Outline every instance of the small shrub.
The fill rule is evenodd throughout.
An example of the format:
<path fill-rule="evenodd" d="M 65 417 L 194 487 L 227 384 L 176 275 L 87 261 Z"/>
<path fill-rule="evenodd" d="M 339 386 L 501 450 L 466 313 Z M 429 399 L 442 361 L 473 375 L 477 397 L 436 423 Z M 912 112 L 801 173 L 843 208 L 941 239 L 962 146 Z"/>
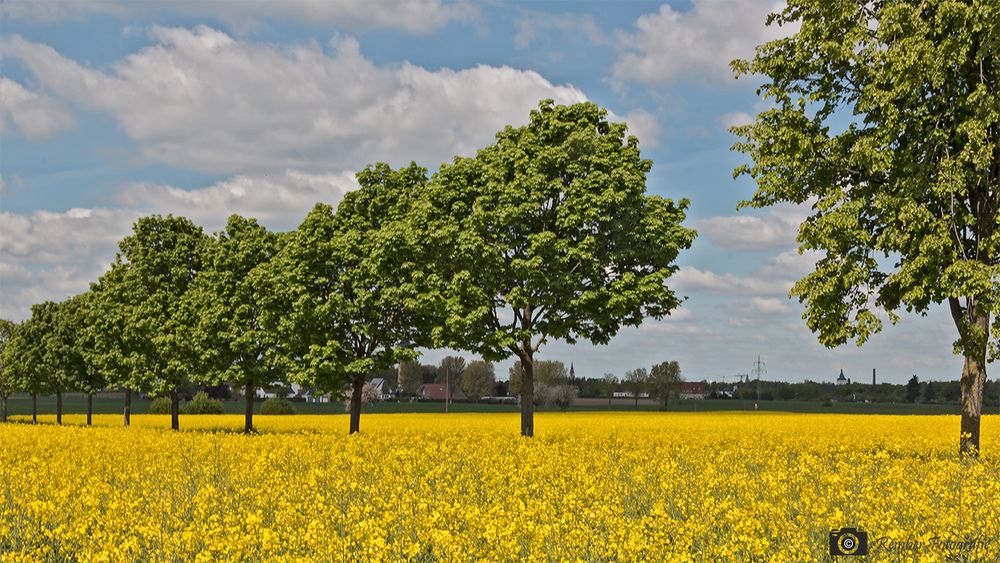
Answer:
<path fill-rule="evenodd" d="M 222 414 L 224 410 L 221 402 L 210 398 L 206 392 L 202 391 L 195 394 L 192 400 L 185 404 L 182 410 L 183 414 Z"/>
<path fill-rule="evenodd" d="M 149 414 L 171 414 L 171 400 L 167 397 L 156 397 L 151 403 L 149 407 Z"/>
<path fill-rule="evenodd" d="M 296 414 L 296 411 L 290 402 L 285 399 L 279 398 L 269 398 L 263 402 L 260 410 L 260 414 L 265 415 L 289 415 Z"/>

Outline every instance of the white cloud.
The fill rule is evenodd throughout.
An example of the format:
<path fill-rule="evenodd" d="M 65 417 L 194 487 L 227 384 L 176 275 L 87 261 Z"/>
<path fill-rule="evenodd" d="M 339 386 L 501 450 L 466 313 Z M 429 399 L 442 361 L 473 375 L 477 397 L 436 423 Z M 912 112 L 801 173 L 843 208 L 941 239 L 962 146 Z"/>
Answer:
<path fill-rule="evenodd" d="M 314 44 L 283 47 L 241 41 L 219 31 L 201 25 L 193 29 L 155 27 L 151 34 L 157 43 L 112 64 L 107 71 L 86 67 L 57 53 L 53 48 L 12 36 L 0 41 L 5 56 L 21 59 L 47 91 L 88 108 L 109 113 L 149 159 L 216 173 L 250 173 L 276 169 L 319 170 L 358 169 L 369 163 L 383 160 L 398 165 L 414 160 L 433 167 L 456 154 L 470 154 L 493 140 L 493 135 L 506 124 L 523 123 L 539 99 L 552 98 L 563 104 L 586 100 L 583 92 L 571 86 L 555 86 L 534 71 L 480 65 L 469 69 L 431 71 L 409 63 L 381 67 L 362 55 L 354 38 L 337 38 L 329 52 Z M 639 113 L 638 121 L 649 131 L 651 122 Z"/>
<path fill-rule="evenodd" d="M 727 79 L 733 77 L 728 65 L 734 59 L 752 57 L 755 45 L 788 35 L 788 29 L 764 26 L 767 15 L 782 8 L 785 2 L 772 0 L 694 0 L 689 10 L 681 12 L 664 3 L 656 13 L 644 15 L 637 19 L 632 32 L 618 35 L 623 50 L 613 68 L 613 77 L 619 81 L 636 81 L 650 83 L 667 83 L 687 74 Z"/>
<path fill-rule="evenodd" d="M 416 33 L 433 32 L 455 21 L 468 21 L 477 15 L 476 7 L 468 2 L 444 2 L 437 0 L 380 1 L 370 0 L 283 0 L 279 2 L 271 0 L 200 0 L 196 2 L 153 0 L 138 2 L 131 0 L 7 0 L 0 4 L 0 16 L 4 19 L 22 19 L 43 23 L 84 18 L 91 15 L 123 17 L 140 12 L 160 11 L 188 16 L 217 18 L 237 28 L 255 27 L 263 21 L 288 20 L 315 26 L 335 25 L 353 29 L 387 28 Z"/>
<path fill-rule="evenodd" d="M 28 214 L 0 213 L 0 316 L 7 318 L 23 318 L 29 314 L 30 305 L 49 299 L 58 300 L 82 291 L 104 271 L 114 258 L 119 240 L 130 233 L 134 221 L 143 215 L 171 213 L 187 217 L 210 231 L 220 229 L 230 214 L 236 213 L 256 218 L 270 228 L 282 230 L 294 228 L 312 206 L 319 201 L 336 205 L 346 192 L 358 186 L 351 173 L 311 174 L 289 170 L 282 174 L 234 177 L 201 189 L 185 190 L 170 186 L 138 185 L 125 186 L 116 197 L 120 208 L 75 208 L 62 213 L 38 211 Z"/>
<path fill-rule="evenodd" d="M 745 214 L 729 216 L 717 216 L 695 222 L 695 228 L 717 246 L 735 250 L 759 250 L 785 248 L 795 245 L 799 226 L 808 216 L 810 209 L 808 205 L 779 205 L 769 209 L 768 213 L 763 216 Z"/>
<path fill-rule="evenodd" d="M 278 175 L 237 176 L 203 189 L 186 190 L 170 186 L 139 184 L 127 186 L 119 192 L 117 200 L 126 207 L 149 213 L 171 213 L 183 215 L 202 225 L 213 228 L 222 226 L 229 215 L 235 213 L 256 218 L 272 228 L 287 229 L 294 228 L 310 208 L 318 202 L 336 204 L 346 192 L 357 188 L 357 183 L 353 173 L 311 174 L 290 170 Z"/>
<path fill-rule="evenodd" d="M 733 294 L 786 295 L 794 282 L 790 280 L 782 280 L 768 279 L 756 276 L 738 276 L 731 273 L 718 274 L 714 272 L 700 269 L 690 266 L 682 266 L 671 278 L 671 286 L 681 291 L 704 291 L 716 293 Z"/>
<path fill-rule="evenodd" d="M 629 112 L 623 120 L 628 124 L 629 133 L 635 136 L 639 139 L 642 148 L 652 148 L 658 146 L 661 129 L 660 125 L 655 115 L 643 109 L 637 109 Z"/>
<path fill-rule="evenodd" d="M 719 117 L 718 122 L 727 130 L 733 127 L 741 126 L 753 123 L 754 119 L 751 115 L 745 112 L 733 112 L 731 113 L 726 113 Z"/>
<path fill-rule="evenodd" d="M 788 313 L 790 310 L 787 299 L 775 298 L 771 298 L 753 297 L 745 303 L 745 310 L 750 313 L 760 315 L 774 315 Z"/>
<path fill-rule="evenodd" d="M 76 122 L 72 114 L 67 108 L 45 95 L 30 91 L 18 83 L 5 77 L 0 77 L 0 133 L 6 134 L 8 119 L 28 141 L 36 142 L 51 137 L 60 131 L 70 129 L 75 126 Z"/>

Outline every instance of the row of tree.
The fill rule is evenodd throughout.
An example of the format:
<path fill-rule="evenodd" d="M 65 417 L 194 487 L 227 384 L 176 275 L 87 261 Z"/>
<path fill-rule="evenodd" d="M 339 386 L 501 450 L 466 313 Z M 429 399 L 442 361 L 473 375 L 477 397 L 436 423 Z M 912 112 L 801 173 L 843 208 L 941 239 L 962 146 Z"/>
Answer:
<path fill-rule="evenodd" d="M 646 177 L 651 165 L 623 124 L 607 122 L 607 111 L 591 103 L 558 106 L 548 99 L 531 112 L 528 125 L 499 131 L 494 142 L 470 158 L 458 157 L 432 175 L 415 164 L 396 170 L 385 164 L 372 165 L 356 175 L 360 188 L 346 195 L 337 208 L 318 203 L 294 232 L 274 234 L 252 219 L 233 215 L 223 231 L 210 235 L 184 217 L 152 216 L 138 220 L 106 273 L 87 292 L 62 302 L 33 305 L 31 317 L 14 328 L 0 360 L 3 393 L 19 388 L 34 395 L 72 390 L 92 393 L 110 386 L 171 397 L 171 428 L 179 428 L 179 389 L 188 382 L 210 386 L 224 380 L 243 388 L 247 402 L 245 428 L 251 432 L 255 389 L 282 380 L 350 396 L 350 432 L 358 432 L 363 385 L 369 375 L 415 358 L 419 347 L 466 349 L 492 362 L 514 356 L 521 366 L 521 434 L 533 436 L 534 355 L 547 340 L 606 342 L 622 327 L 669 314 L 681 301 L 667 285 L 679 252 L 691 246 L 695 233 L 681 225 L 688 204 L 646 194 Z"/>

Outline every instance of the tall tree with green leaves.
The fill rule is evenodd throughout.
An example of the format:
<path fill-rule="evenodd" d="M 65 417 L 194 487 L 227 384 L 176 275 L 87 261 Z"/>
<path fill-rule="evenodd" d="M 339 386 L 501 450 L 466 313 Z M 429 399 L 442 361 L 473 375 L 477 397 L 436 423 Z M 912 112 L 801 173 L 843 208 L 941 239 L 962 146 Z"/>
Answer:
<path fill-rule="evenodd" d="M 423 370 L 421 365 L 416 361 L 401 361 L 397 367 L 397 382 L 399 387 L 404 395 L 412 396 L 416 394 L 423 382 Z"/>
<path fill-rule="evenodd" d="M 688 201 L 676 202 L 646 193 L 646 177 L 652 162 L 641 157 L 637 138 L 626 135 L 626 124 L 607 122 L 607 111 L 590 102 L 561 107 L 546 99 L 531 113 L 527 126 L 506 128 L 496 135 L 496 141 L 472 158 L 459 158 L 441 168 L 425 191 L 421 212 L 414 215 L 436 253 L 434 258 L 447 282 L 445 320 L 436 333 L 439 345 L 476 352 L 491 361 L 515 356 L 525 369 L 521 390 L 521 435 L 533 436 L 534 356 L 548 340 L 608 342 L 622 326 L 637 326 L 647 317 L 662 318 L 681 303 L 665 281 L 677 270 L 674 262 L 680 251 L 689 247 L 696 233 L 682 226 Z"/>
<path fill-rule="evenodd" d="M 743 139 L 734 146 L 753 160 L 734 172 L 754 178 L 758 191 L 740 206 L 766 207 L 781 202 L 811 205 L 812 213 L 799 228 L 800 251 L 818 251 L 821 256 L 814 271 L 798 282 L 790 293 L 806 305 L 804 318 L 823 344 L 834 347 L 853 339 L 859 345 L 883 328 L 883 318 L 896 323 L 900 309 L 925 314 L 936 304 L 946 304 L 959 334 L 953 350 L 963 356 L 960 453 L 976 455 L 979 446 L 981 409 L 987 362 L 999 358 L 997 313 L 1000 306 L 1000 231 L 1000 5 L 994 0 L 878 0 L 871 2 L 831 2 L 824 0 L 790 0 L 783 10 L 770 16 L 769 24 L 801 26 L 794 35 L 758 46 L 754 60 L 733 62 L 736 75 L 760 75 L 766 81 L 757 92 L 772 105 L 748 125 L 732 128 Z"/>
<path fill-rule="evenodd" d="M 268 326 L 273 326 L 287 346 L 285 354 L 291 367 L 291 379 L 333 393 L 347 393 L 350 397 L 350 433 L 359 432 L 363 390 L 367 375 L 416 357 L 415 347 L 429 343 L 433 308 L 438 306 L 427 273 L 418 231 L 407 220 L 415 192 L 427 183 L 426 170 L 414 164 L 396 171 L 384 163 L 368 167 L 356 176 L 361 188 L 345 195 L 335 212 L 331 206 L 318 203 L 295 232 L 291 233 L 270 267 L 260 271 L 273 296 L 287 304 L 285 308 L 267 307 Z"/>
<path fill-rule="evenodd" d="M 130 426 L 131 410 L 130 370 L 126 342 L 127 333 L 125 329 L 128 319 L 124 307 L 117 306 L 107 288 L 114 287 L 121 282 L 125 268 L 113 268 L 104 274 L 96 283 L 92 283 L 86 301 L 86 306 L 82 308 L 85 319 L 82 336 L 83 342 L 82 349 L 85 360 L 96 373 L 96 377 L 103 379 L 107 386 L 119 386 L 123 391 L 124 402 L 123 406 L 124 426 Z"/>
<path fill-rule="evenodd" d="M 224 231 L 218 233 L 204 247 L 202 270 L 184 295 L 182 308 L 188 317 L 184 324 L 189 330 L 192 352 L 197 358 L 199 368 L 192 373 L 191 381 L 210 386 L 226 380 L 242 387 L 245 400 L 245 433 L 252 433 L 254 401 L 258 388 L 270 386 L 284 377 L 284 364 L 281 360 L 279 333 L 265 328 L 263 308 L 281 303 L 270 295 L 270 289 L 251 273 L 256 269 L 267 267 L 279 249 L 279 237 L 252 219 L 231 215 Z"/>
<path fill-rule="evenodd" d="M 8 344 L 13 337 L 17 327 L 16 323 L 6 319 L 0 319 L 0 422 L 7 422 L 8 416 L 8 399 L 14 390 L 14 386 L 11 373 L 6 368 L 6 360 L 4 354 Z"/>
<path fill-rule="evenodd" d="M 32 317 L 36 322 L 37 334 L 39 338 L 40 369 L 35 375 L 46 380 L 49 392 L 54 393 L 56 398 L 56 424 L 61 425 L 63 414 L 63 393 L 74 390 L 76 377 L 81 367 L 77 362 L 82 361 L 74 336 L 65 327 L 71 324 L 67 301 L 58 303 L 46 301 L 32 306 Z"/>
<path fill-rule="evenodd" d="M 180 308 L 181 300 L 201 270 L 207 238 L 200 227 L 183 217 L 153 215 L 140 219 L 135 223 L 133 233 L 119 242 L 119 252 L 111 269 L 102 279 L 102 304 L 110 309 L 108 314 L 122 323 L 122 333 L 114 336 L 118 349 L 116 354 L 123 364 L 127 388 L 149 393 L 169 396 L 171 400 L 171 429 L 179 430 L 179 390 L 197 365 L 189 345 L 190 329 L 185 323 L 188 319 Z"/>
<path fill-rule="evenodd" d="M 669 406 L 669 402 L 672 397 L 676 397 L 679 393 L 682 380 L 681 370 L 677 361 L 669 361 L 656 364 L 650 370 L 647 381 L 647 386 L 649 390 L 650 396 L 660 401 L 662 410 L 667 410 Z"/>
<path fill-rule="evenodd" d="M 93 395 L 105 388 L 108 384 L 103 372 L 90 362 L 85 350 L 91 345 L 90 335 L 87 328 L 91 318 L 101 313 L 91 310 L 95 304 L 94 296 L 90 291 L 68 299 L 56 305 L 51 331 L 46 345 L 47 363 L 53 368 L 54 381 L 61 382 L 61 388 L 85 393 L 87 397 L 86 410 L 86 424 L 91 426 L 93 411 Z"/>
<path fill-rule="evenodd" d="M 479 401 L 485 396 L 489 396 L 493 394 L 496 381 L 494 365 L 490 362 L 479 360 L 474 360 L 467 364 L 461 374 L 461 388 L 467 397 L 473 401 Z"/>
<path fill-rule="evenodd" d="M 44 319 L 45 309 L 39 305 L 33 305 L 32 316 L 18 324 L 4 350 L 2 362 L 6 373 L 13 388 L 29 393 L 32 399 L 32 424 L 37 423 L 37 395 L 45 395 L 51 392 L 51 370 L 46 364 L 45 341 L 48 331 L 48 327 Z"/>
<path fill-rule="evenodd" d="M 631 370 L 627 370 L 624 375 L 622 383 L 631 394 L 634 400 L 634 406 L 638 406 L 639 397 L 647 392 L 649 381 L 649 373 L 644 367 Z"/>

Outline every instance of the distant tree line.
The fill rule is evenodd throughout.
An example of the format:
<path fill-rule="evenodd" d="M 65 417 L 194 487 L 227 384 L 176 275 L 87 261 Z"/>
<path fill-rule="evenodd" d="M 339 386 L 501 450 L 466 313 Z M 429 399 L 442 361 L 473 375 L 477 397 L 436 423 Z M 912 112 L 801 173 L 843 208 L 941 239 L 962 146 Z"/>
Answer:
<path fill-rule="evenodd" d="M 548 340 L 608 342 L 622 326 L 638 326 L 646 317 L 663 318 L 681 303 L 665 282 L 675 272 L 678 253 L 690 247 L 696 233 L 682 226 L 688 203 L 646 194 L 646 177 L 652 162 L 641 158 L 637 138 L 626 135 L 626 124 L 607 122 L 607 111 L 590 102 L 561 107 L 544 99 L 524 127 L 505 127 L 491 144 L 472 157 L 457 157 L 433 174 L 414 164 L 398 169 L 379 163 L 357 173 L 359 188 L 345 195 L 337 207 L 319 202 L 293 232 L 272 233 L 250 218 L 232 215 L 223 231 L 209 235 L 185 217 L 142 217 L 123 241 L 111 266 L 86 292 L 63 301 L 33 305 L 30 318 L 4 329 L 4 349 L 0 358 L 0 400 L 15 390 L 57 397 L 57 421 L 61 421 L 61 396 L 69 390 L 92 394 L 112 387 L 170 399 L 171 428 L 178 429 L 182 393 L 192 385 L 210 388 L 226 382 L 245 396 L 245 431 L 253 430 L 253 402 L 257 389 L 293 383 L 349 398 L 350 432 L 358 432 L 365 384 L 373 375 L 417 358 L 419 347 L 465 350 L 492 362 L 515 357 L 520 365 L 521 434 L 533 436 L 536 354 Z M 463 362 L 438 368 L 450 387 L 467 386 L 472 396 L 485 396 L 492 384 L 489 365 Z"/>

